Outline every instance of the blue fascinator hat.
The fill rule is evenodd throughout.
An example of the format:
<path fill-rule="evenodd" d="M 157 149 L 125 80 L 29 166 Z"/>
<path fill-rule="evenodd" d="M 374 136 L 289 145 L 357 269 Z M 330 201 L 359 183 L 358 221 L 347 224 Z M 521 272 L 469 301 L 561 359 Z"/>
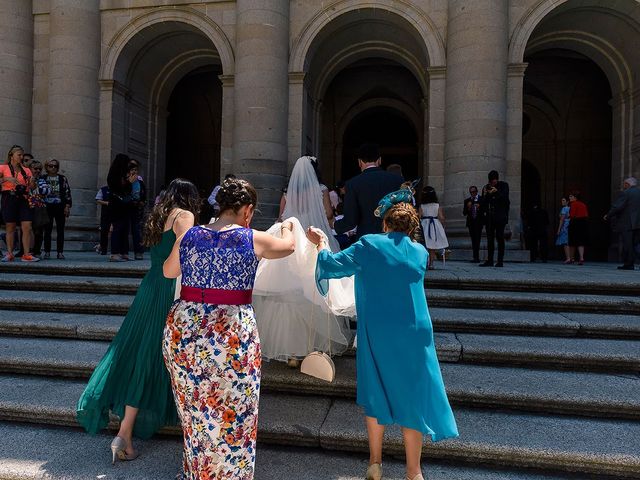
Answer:
<path fill-rule="evenodd" d="M 413 197 L 413 189 L 420 179 L 410 183 L 408 181 L 405 187 L 385 195 L 380 201 L 374 213 L 375 216 L 379 218 L 383 218 L 389 208 L 399 203 L 412 203 Z"/>

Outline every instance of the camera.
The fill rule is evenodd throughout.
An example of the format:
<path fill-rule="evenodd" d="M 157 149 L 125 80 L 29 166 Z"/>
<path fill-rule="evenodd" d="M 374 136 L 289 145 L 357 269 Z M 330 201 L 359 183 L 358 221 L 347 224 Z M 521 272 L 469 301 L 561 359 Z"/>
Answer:
<path fill-rule="evenodd" d="M 18 184 L 15 188 L 15 193 L 18 195 L 22 196 L 26 195 L 27 191 L 27 187 L 25 185 Z"/>

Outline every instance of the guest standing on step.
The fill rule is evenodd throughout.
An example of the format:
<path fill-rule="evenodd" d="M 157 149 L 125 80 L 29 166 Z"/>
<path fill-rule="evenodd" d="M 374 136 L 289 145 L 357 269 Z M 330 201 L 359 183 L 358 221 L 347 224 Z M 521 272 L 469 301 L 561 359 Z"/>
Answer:
<path fill-rule="evenodd" d="M 14 262 L 14 249 L 17 224 L 20 224 L 22 235 L 21 239 L 23 251 L 21 262 L 36 262 L 40 259 L 32 255 L 31 250 L 33 210 L 29 206 L 27 194 L 30 189 L 36 188 L 36 181 L 30 169 L 22 165 L 24 152 L 22 147 L 14 144 L 8 152 L 5 166 L 0 164 L 1 206 L 2 216 L 5 223 L 6 233 L 7 254 L 2 258 L 2 262 Z"/>
<path fill-rule="evenodd" d="M 419 210 L 425 245 L 429 252 L 428 269 L 434 270 L 433 260 L 437 252 L 445 249 L 449 246 L 447 237 L 444 228 L 444 224 L 445 220 L 444 213 L 438 202 L 438 199 L 434 188 L 430 186 L 425 186 L 422 192 L 422 203 Z"/>
<path fill-rule="evenodd" d="M 215 197 L 220 208 L 219 217 L 210 225 L 193 227 L 177 240 L 171 253 L 164 265 L 164 274 L 169 278 L 183 277 L 180 298 L 171 309 L 167 318 L 163 344 L 163 351 L 184 433 L 183 473 L 177 477 L 186 480 L 220 479 L 253 480 L 258 422 L 258 406 L 261 372 L 261 349 L 251 299 L 256 270 L 260 258 L 282 258 L 294 252 L 294 242 L 289 221 L 281 225 L 282 239 L 248 228 L 257 202 L 256 190 L 247 181 L 236 179 L 226 179 Z"/>
<path fill-rule="evenodd" d="M 570 207 L 570 221 L 568 231 L 570 251 L 571 259 L 575 261 L 578 265 L 584 265 L 584 258 L 585 248 L 589 243 L 588 209 L 585 203 L 580 200 L 581 192 L 575 191 L 569 195 Z M 576 251 L 579 257 L 576 260 Z"/>
<path fill-rule="evenodd" d="M 170 184 L 161 202 L 153 208 L 145 226 L 144 243 L 150 247 L 151 267 L 141 283 L 131 306 L 118 332 L 106 353 L 94 371 L 77 405 L 77 420 L 90 434 L 95 434 L 108 425 L 110 410 L 121 419 L 120 428 L 111 445 L 113 460 L 134 460 L 138 454 L 132 443 L 133 435 L 145 439 L 150 437 L 163 425 L 176 425 L 178 421 L 169 378 L 162 359 L 162 338 L 166 317 L 174 298 L 176 280 L 164 278 L 162 266 L 172 249 L 176 239 L 192 226 L 199 213 L 200 201 L 197 189 L 192 183 L 182 179 L 175 179 Z"/>
<path fill-rule="evenodd" d="M 629 177 L 623 181 L 623 189 L 614 202 L 611 208 L 604 218 L 606 220 L 611 219 L 616 220 L 616 229 L 620 234 L 623 246 L 623 256 L 624 260 L 623 265 L 617 268 L 621 270 L 634 270 L 637 252 L 635 247 L 640 243 L 640 190 L 636 177 Z"/>
<path fill-rule="evenodd" d="M 483 267 L 494 266 L 494 260 L 495 242 L 497 242 L 498 248 L 496 267 L 503 267 L 504 254 L 505 250 L 505 241 L 504 234 L 508 219 L 510 203 L 509 196 L 509 185 L 505 182 L 499 180 L 499 173 L 493 169 L 488 175 L 489 182 L 486 186 L 486 193 L 482 199 L 482 204 L 486 228 L 488 249 L 488 257 L 486 261 L 479 265 Z"/>
<path fill-rule="evenodd" d="M 481 211 L 481 198 L 478 193 L 478 189 L 475 185 L 469 186 L 469 197 L 465 199 L 463 209 L 463 214 L 466 218 L 466 225 L 471 239 L 473 256 L 472 263 L 479 263 L 480 261 L 479 251 L 483 226 L 483 219 Z"/>
<path fill-rule="evenodd" d="M 109 212 L 112 225 L 111 242 L 111 252 L 110 261 L 115 262 L 129 261 L 129 245 L 128 240 L 131 211 L 134 207 L 132 203 L 132 185 L 138 179 L 137 171 L 131 168 L 130 163 L 131 159 L 126 155 L 121 153 L 116 155 L 108 172 L 107 181 L 110 193 Z"/>
<path fill-rule="evenodd" d="M 391 192 L 398 189 L 403 181 L 402 176 L 380 169 L 381 158 L 378 146 L 373 144 L 365 144 L 360 147 L 358 155 L 358 163 L 361 173 L 347 182 L 344 204 L 344 217 L 335 223 L 333 227 L 337 234 L 345 233 L 357 227 L 356 238 L 372 233 L 380 233 L 382 229 L 382 220 L 378 218 L 373 213 L 382 197 Z"/>
<path fill-rule="evenodd" d="M 106 255 L 108 251 L 109 236 L 111 228 L 110 211 L 109 207 L 110 197 L 109 187 L 106 185 L 99 189 L 95 197 L 97 205 L 100 207 L 100 228 L 99 226 L 100 239 L 98 248 L 101 255 Z"/>
<path fill-rule="evenodd" d="M 459 436 L 445 390 L 435 349 L 432 326 L 424 292 L 424 279 L 429 254 L 413 237 L 421 221 L 411 203 L 411 191 L 401 190 L 382 198 L 379 213 L 383 219 L 384 233 L 364 236 L 356 243 L 339 253 L 331 253 L 320 231 L 312 227 L 308 232 L 308 238 L 319 250 L 316 271 L 317 287 L 323 295 L 328 291 L 328 280 L 355 275 L 358 347 L 356 354 L 357 378 L 357 403 L 364 408 L 369 441 L 370 456 L 366 479 L 380 480 L 382 476 L 382 448 L 385 425 L 398 424 L 402 427 L 406 458 L 406 479 L 422 480 L 420 461 L 424 435 L 429 435 L 435 441 Z"/>
<path fill-rule="evenodd" d="M 60 164 L 58 160 L 54 159 L 49 159 L 45 164 L 45 173 L 43 177 L 49 188 L 49 192 L 44 199 L 50 219 L 44 230 L 44 237 L 43 258 L 47 259 L 50 258 L 53 224 L 55 220 L 56 226 L 56 250 L 58 259 L 64 259 L 64 232 L 66 220 L 69 217 L 72 206 L 72 200 L 70 187 L 66 176 L 59 173 L 60 169 Z"/>

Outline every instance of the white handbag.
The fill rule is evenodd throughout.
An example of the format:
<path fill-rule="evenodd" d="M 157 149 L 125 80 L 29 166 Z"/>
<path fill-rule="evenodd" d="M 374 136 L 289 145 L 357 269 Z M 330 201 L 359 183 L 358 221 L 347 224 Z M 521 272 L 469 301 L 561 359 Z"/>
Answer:
<path fill-rule="evenodd" d="M 335 378 L 335 365 L 330 356 L 323 352 L 315 351 L 307 355 L 302 362 L 300 369 L 301 373 L 332 383 Z"/>
<path fill-rule="evenodd" d="M 301 363 L 300 369 L 301 373 L 332 383 L 335 378 L 335 365 L 331 357 L 330 320 L 330 315 L 328 310 L 327 312 L 327 323 L 328 333 L 327 337 L 329 342 L 329 354 L 318 351 L 314 351 L 308 354 Z M 313 315 L 314 307 L 312 303 L 311 312 L 311 324 L 313 324 Z M 311 334 L 309 334 L 309 349 L 311 349 Z M 314 300 L 315 298 L 315 291 L 314 293 Z"/>

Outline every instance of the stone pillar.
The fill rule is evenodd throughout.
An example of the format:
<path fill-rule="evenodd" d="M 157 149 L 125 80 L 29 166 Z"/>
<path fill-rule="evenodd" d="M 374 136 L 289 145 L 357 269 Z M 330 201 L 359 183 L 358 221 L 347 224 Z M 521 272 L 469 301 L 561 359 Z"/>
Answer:
<path fill-rule="evenodd" d="M 520 63 L 516 64 L 509 64 L 508 68 L 507 89 L 507 121 L 506 144 L 506 170 L 504 178 L 510 185 L 510 223 L 512 227 L 512 240 L 519 239 L 520 233 L 519 228 L 520 222 L 516 220 L 519 218 L 521 205 L 521 177 L 522 153 L 523 85 L 523 81 L 527 63 Z"/>
<path fill-rule="evenodd" d="M 28 152 L 31 148 L 33 75 L 34 22 L 32 12 L 32 2 L 23 0 L 0 0 L 0 58 L 0 119 L 0 155 L 2 164 L 6 161 L 6 154 L 11 146 L 15 144 L 22 145 Z"/>
<path fill-rule="evenodd" d="M 425 113 L 424 111 L 425 133 L 425 142 L 427 145 L 427 153 L 425 173 L 426 178 L 422 185 L 429 185 L 434 187 L 438 195 L 442 195 L 444 188 L 444 175 L 445 125 L 445 99 L 446 67 L 440 66 L 427 67 L 429 82 L 429 93 Z"/>
<path fill-rule="evenodd" d="M 96 225 L 95 193 L 97 188 L 99 117 L 100 90 L 98 80 L 98 73 L 100 62 L 100 21 L 99 0 L 51 0 L 48 106 L 48 156 L 57 158 L 61 164 L 61 170 L 69 179 L 74 202 L 70 225 L 83 227 Z"/>
<path fill-rule="evenodd" d="M 299 157 L 306 153 L 303 146 L 304 142 L 303 137 L 305 133 L 305 91 L 304 82 L 305 72 L 291 72 L 289 75 L 289 102 L 288 125 L 288 173 L 292 170 L 295 163 Z M 320 163 L 325 163 L 324 159 L 320 159 Z"/>
<path fill-rule="evenodd" d="M 254 226 L 261 227 L 270 224 L 277 216 L 281 189 L 286 180 L 287 169 L 288 83 L 289 22 L 289 0 L 238 0 L 236 4 L 236 53 L 234 94 L 235 98 L 234 139 L 234 170 L 239 176 L 248 180 L 257 188 L 261 213 L 255 217 Z"/>
<path fill-rule="evenodd" d="M 224 179 L 225 175 L 231 173 L 236 173 L 233 169 L 233 139 L 234 117 L 234 75 L 219 75 L 222 86 L 222 111 L 221 134 L 221 149 L 220 170 L 219 175 L 221 180 Z"/>
<path fill-rule="evenodd" d="M 462 205 L 469 185 L 475 184 L 480 188 L 487 183 L 487 173 L 493 169 L 498 170 L 503 180 L 506 175 L 506 96 L 508 45 L 508 3 L 504 0 L 448 0 L 446 99 L 445 184 L 444 201 L 448 230 L 464 230 L 464 219 L 461 215 Z"/>

